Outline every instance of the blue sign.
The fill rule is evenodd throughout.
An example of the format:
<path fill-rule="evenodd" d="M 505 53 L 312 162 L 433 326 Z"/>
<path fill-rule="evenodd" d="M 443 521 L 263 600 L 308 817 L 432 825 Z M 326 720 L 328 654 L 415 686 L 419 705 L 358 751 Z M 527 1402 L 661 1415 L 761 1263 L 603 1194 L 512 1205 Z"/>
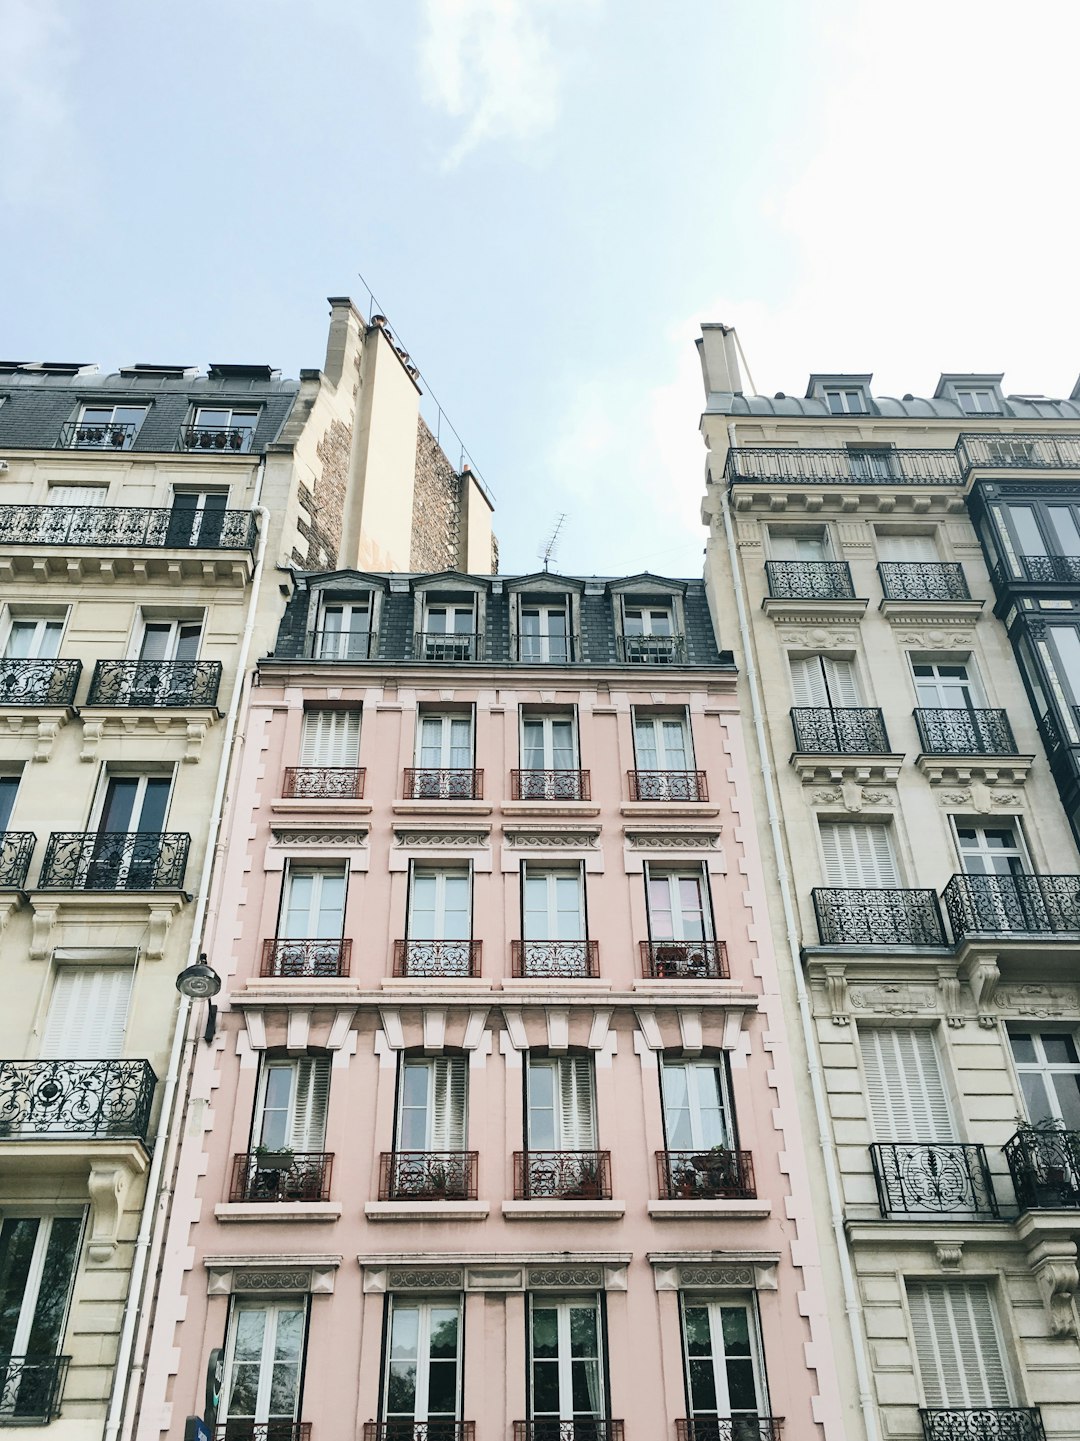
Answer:
<path fill-rule="evenodd" d="M 189 1416 L 185 1421 L 184 1441 L 211 1441 L 211 1431 L 202 1418 L 197 1416 Z"/>

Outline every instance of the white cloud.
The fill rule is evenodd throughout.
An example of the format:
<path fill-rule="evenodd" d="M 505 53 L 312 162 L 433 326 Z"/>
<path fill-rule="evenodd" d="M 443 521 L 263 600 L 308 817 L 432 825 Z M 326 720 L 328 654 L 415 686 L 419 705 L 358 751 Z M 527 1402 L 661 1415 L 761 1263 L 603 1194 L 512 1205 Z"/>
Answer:
<path fill-rule="evenodd" d="M 3 62 L 3 101 L 0 105 L 0 198 L 13 207 L 55 201 L 66 194 L 72 178 L 74 131 L 68 98 L 68 85 L 74 53 L 69 21 L 59 0 L 4 0 L 0 7 L 0 56 Z"/>
<path fill-rule="evenodd" d="M 563 48 L 571 23 L 577 27 L 600 0 L 424 0 L 425 31 L 421 43 L 421 66 L 427 101 L 463 126 L 446 159 L 450 167 L 484 141 L 505 138 L 526 141 L 552 128 L 558 117 L 567 59 Z"/>

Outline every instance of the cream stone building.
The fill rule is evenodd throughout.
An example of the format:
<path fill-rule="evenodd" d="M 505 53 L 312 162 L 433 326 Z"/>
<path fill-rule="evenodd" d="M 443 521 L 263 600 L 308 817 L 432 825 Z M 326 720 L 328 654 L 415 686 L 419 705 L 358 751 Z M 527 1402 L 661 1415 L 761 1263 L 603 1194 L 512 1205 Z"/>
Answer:
<path fill-rule="evenodd" d="M 1080 568 L 1080 401 L 1003 395 L 1000 375 L 943 375 L 932 398 L 876 396 L 869 375 L 812 375 L 805 398 L 747 394 L 733 331 L 709 324 L 699 342 L 706 388 L 708 584 L 714 619 L 744 673 L 743 706 L 758 739 L 757 807 L 769 817 L 770 897 L 789 1015 L 800 1020 L 809 1083 L 802 1095 L 806 1133 L 822 1135 L 815 1178 L 821 1228 L 835 1239 L 823 1261 L 841 1367 L 846 1366 L 851 1436 L 937 1441 L 1029 1441 L 1080 1436 L 1080 1365 L 1076 1303 L 1080 1184 L 1080 861 L 1054 776 L 1069 804 L 1075 795 L 1074 592 Z"/>
<path fill-rule="evenodd" d="M 198 958 L 231 746 L 254 661 L 271 646 L 297 564 L 313 571 L 345 564 L 491 568 L 490 503 L 474 476 L 456 473 L 419 416 L 417 373 L 380 318 L 368 325 L 348 299 L 333 299 L 325 365 L 289 382 L 265 365 L 135 366 L 105 376 L 89 365 L 0 364 L 0 956 L 5 996 L 0 1028 L 0 1425 L 46 1426 L 72 1440 L 117 1436 L 134 1389 L 159 1241 L 154 1220 L 167 1212 L 174 1134 L 194 1041 L 175 981 Z M 320 644 L 335 647 L 348 619 L 327 610 Z"/>

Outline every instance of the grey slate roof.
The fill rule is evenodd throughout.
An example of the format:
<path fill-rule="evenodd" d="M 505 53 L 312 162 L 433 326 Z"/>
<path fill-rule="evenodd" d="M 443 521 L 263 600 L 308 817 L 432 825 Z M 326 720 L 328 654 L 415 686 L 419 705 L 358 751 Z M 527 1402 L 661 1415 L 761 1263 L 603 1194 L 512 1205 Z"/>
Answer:
<path fill-rule="evenodd" d="M 1000 419 L 1027 421 L 1061 420 L 1071 422 L 1080 421 L 1080 400 L 1011 396 L 1006 397 L 1004 411 L 983 417 L 964 412 L 952 399 L 914 397 L 907 399 L 873 395 L 873 409 L 868 416 L 832 414 L 824 400 L 786 395 L 782 397 L 749 396 L 736 392 L 709 392 L 704 413 L 739 417 L 805 417 L 841 423 L 872 418 L 924 419 L 953 421 L 969 432 L 976 433 L 994 425 Z"/>

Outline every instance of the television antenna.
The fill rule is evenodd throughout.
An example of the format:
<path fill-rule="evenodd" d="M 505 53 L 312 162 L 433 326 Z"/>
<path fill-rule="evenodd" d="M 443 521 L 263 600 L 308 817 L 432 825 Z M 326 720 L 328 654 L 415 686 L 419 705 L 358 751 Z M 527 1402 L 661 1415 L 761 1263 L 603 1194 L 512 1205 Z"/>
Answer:
<path fill-rule="evenodd" d="M 543 562 L 543 569 L 546 574 L 549 570 L 549 563 L 554 559 L 561 531 L 567 518 L 567 513 L 559 513 L 550 535 L 543 549 L 538 552 Z"/>

